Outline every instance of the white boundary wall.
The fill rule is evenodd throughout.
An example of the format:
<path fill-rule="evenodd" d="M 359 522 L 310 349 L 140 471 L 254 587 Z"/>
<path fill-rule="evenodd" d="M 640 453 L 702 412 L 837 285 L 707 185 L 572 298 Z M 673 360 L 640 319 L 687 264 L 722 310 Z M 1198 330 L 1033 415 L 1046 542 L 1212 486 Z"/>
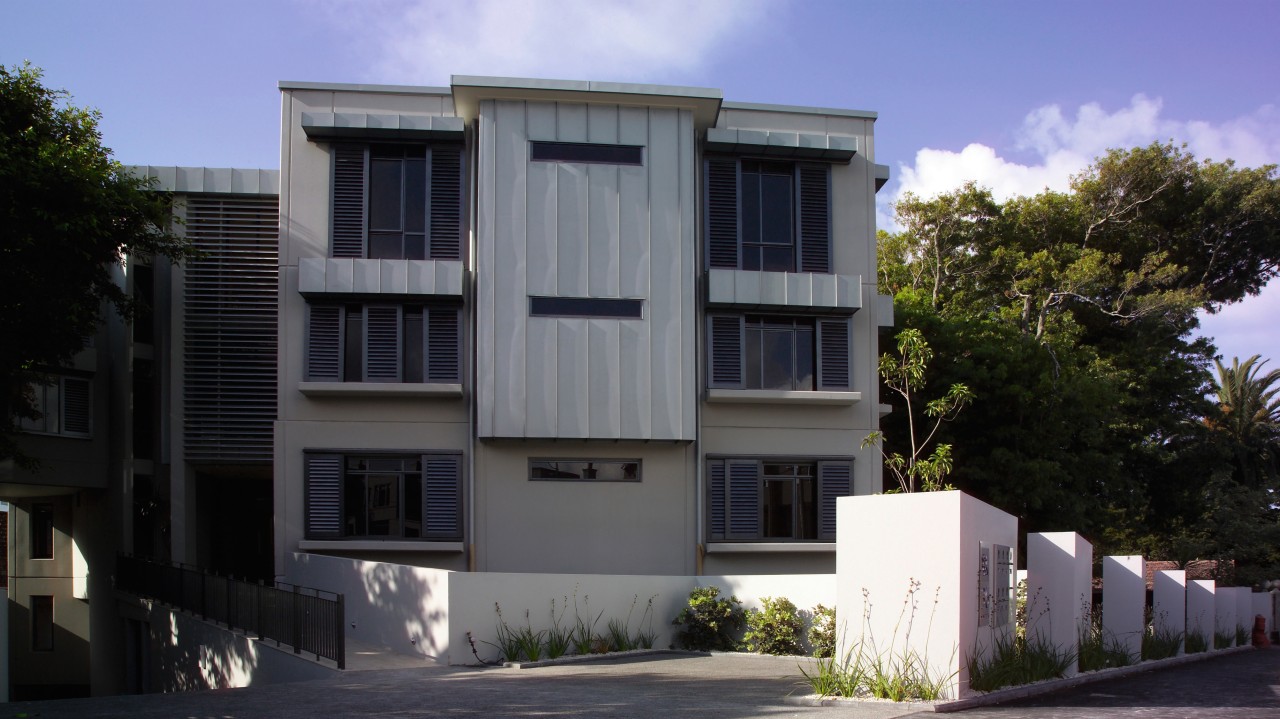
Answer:
<path fill-rule="evenodd" d="M 1216 618 L 1216 582 L 1212 580 L 1189 580 L 1187 591 L 1186 620 L 1187 634 L 1197 634 L 1203 638 L 1206 646 L 1211 651 L 1213 647 Z"/>
<path fill-rule="evenodd" d="M 1105 639 L 1115 641 L 1126 648 L 1127 654 L 1136 660 L 1141 657 L 1141 643 L 1145 625 L 1144 613 L 1146 601 L 1145 566 L 1143 557 L 1136 555 L 1121 556 L 1106 556 L 1103 560 L 1103 607 L 1102 626 Z"/>
<path fill-rule="evenodd" d="M 1251 634 L 1254 617 L 1252 591 L 1250 587 L 1235 587 L 1236 607 L 1236 627 L 1243 630 L 1248 638 Z M 1246 644 L 1250 643 L 1250 639 L 1246 639 Z"/>
<path fill-rule="evenodd" d="M 1152 624 L 1155 631 L 1172 634 L 1184 634 L 1187 626 L 1186 620 L 1187 590 L 1186 570 L 1161 570 L 1154 574 L 1153 585 Z M 1180 646 L 1178 653 L 1181 654 L 1184 647 Z"/>
<path fill-rule="evenodd" d="M 1237 604 L 1235 587 L 1216 587 L 1214 604 L 1215 610 L 1215 633 L 1232 635 L 1232 641 L 1226 646 L 1232 646 L 1234 642 L 1234 635 L 1236 627 L 1236 608 Z M 1212 642 L 1210 648 L 1217 648 Z"/>
<path fill-rule="evenodd" d="M 1061 649 L 1074 650 L 1077 646 L 1081 629 L 1092 601 L 1092 545 L 1079 534 L 1072 532 L 1054 532 L 1050 533 L 1028 533 L 1027 538 L 1027 612 L 1028 632 Z M 1078 672 L 1074 661 L 1066 672 L 1068 677 Z"/>
<path fill-rule="evenodd" d="M 590 622 L 600 615 L 596 633 L 606 634 L 609 620 L 628 621 L 632 636 L 642 630 L 656 632 L 655 647 L 667 647 L 674 639 L 672 621 L 687 603 L 689 593 L 696 587 L 717 586 L 722 596 L 736 595 L 745 608 L 759 608 L 761 597 L 786 597 L 806 612 L 818 604 L 836 606 L 835 575 L 765 575 L 685 576 L 457 572 L 294 552 L 286 570 L 286 581 L 344 594 L 349 637 L 401 653 L 426 657 L 441 663 L 472 664 L 476 662 L 467 635 L 469 631 L 483 660 L 496 659 L 497 651 L 485 642 L 494 642 L 498 620 L 495 605 L 501 607 L 503 619 L 512 629 L 528 623 L 536 632 L 551 627 L 552 599 L 562 627 L 572 628 L 577 615 Z M 652 596 L 652 610 L 645 615 Z"/>
<path fill-rule="evenodd" d="M 1001 605 L 1008 616 L 1002 621 L 981 620 L 984 600 L 979 591 L 980 550 L 983 545 L 1017 548 L 1017 518 L 958 491 L 938 492 L 844 497 L 837 500 L 837 655 L 841 656 L 859 641 L 874 642 L 875 652 L 882 656 L 912 651 L 928 661 L 933 676 L 952 676 L 947 695 L 957 699 L 968 694 L 967 656 L 988 652 L 997 636 L 1011 637 L 1013 602 Z"/>
<path fill-rule="evenodd" d="M 1265 624 L 1264 630 L 1269 635 L 1274 629 L 1274 623 L 1272 614 L 1273 594 L 1270 592 L 1259 592 L 1252 595 L 1252 616 L 1256 616 L 1260 615 L 1264 618 Z M 1252 621 L 1250 624 L 1250 631 L 1252 631 Z"/>

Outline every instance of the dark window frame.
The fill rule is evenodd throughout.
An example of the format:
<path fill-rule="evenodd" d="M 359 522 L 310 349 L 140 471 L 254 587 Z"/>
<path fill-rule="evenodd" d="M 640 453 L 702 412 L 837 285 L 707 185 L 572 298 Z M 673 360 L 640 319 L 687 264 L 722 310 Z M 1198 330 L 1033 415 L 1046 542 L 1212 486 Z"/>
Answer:
<path fill-rule="evenodd" d="M 304 381 L 356 383 L 370 382 L 412 384 L 458 384 L 462 383 L 465 340 L 461 306 L 451 302 L 317 302 L 308 302 L 306 333 L 304 340 Z M 371 339 L 370 310 L 379 316 L 378 334 Z M 370 352 L 378 359 L 379 370 L 370 373 Z M 320 322 L 333 324 L 321 327 Z"/>
<path fill-rule="evenodd" d="M 529 316 L 534 317 L 554 317 L 600 319 L 643 319 L 644 300 L 637 298 L 605 298 L 529 296 Z"/>
<path fill-rule="evenodd" d="M 598 164 L 632 166 L 644 166 L 644 146 L 627 144 L 549 141 L 538 141 L 530 140 L 529 145 L 529 158 L 531 162 L 550 162 L 584 164 Z"/>
<path fill-rule="evenodd" d="M 766 389 L 754 386 L 749 377 L 751 342 L 749 332 L 753 320 L 761 327 L 776 327 L 780 330 L 789 321 L 793 327 L 793 362 L 799 362 L 800 354 L 797 343 L 800 325 L 813 325 L 812 349 L 813 376 L 811 388 L 777 391 L 852 391 L 853 331 L 851 315 L 828 315 L 709 311 L 706 315 L 706 369 L 707 387 L 711 389 Z M 799 385 L 802 378 L 797 376 L 798 368 L 792 364 L 792 385 Z"/>
<path fill-rule="evenodd" d="M 55 558 L 55 511 L 54 504 L 50 502 L 38 502 L 32 504 L 29 513 L 30 537 L 30 558 L 34 560 L 51 560 Z"/>
<path fill-rule="evenodd" d="M 528 481 L 543 481 L 629 483 L 642 481 L 642 470 L 643 464 L 641 459 L 593 458 L 570 458 L 558 457 L 554 458 L 529 458 L 529 466 Z M 579 476 L 571 476 L 566 470 L 566 476 L 536 476 L 538 467 L 535 465 L 563 463 L 567 465 L 588 465 Z M 592 465 L 623 465 L 622 478 L 599 477 L 599 468 Z M 627 476 L 625 466 L 634 464 L 634 476 Z M 593 468 L 596 472 L 595 476 L 586 476 Z"/>
<path fill-rule="evenodd" d="M 799 543 L 829 543 L 835 540 L 835 500 L 839 497 L 852 495 L 854 487 L 854 459 L 850 457 L 708 455 L 705 460 L 706 478 L 704 489 L 706 538 L 708 542 Z M 812 466 L 814 483 L 814 538 L 795 538 L 794 513 L 799 511 L 799 502 L 793 503 L 793 531 L 791 537 L 768 537 L 765 529 L 766 483 L 770 478 L 786 480 L 781 476 L 767 475 L 764 470 L 767 465 Z M 794 482 L 792 492 L 794 498 L 798 499 L 799 482 Z"/>
<path fill-rule="evenodd" d="M 308 540 L 361 541 L 448 542 L 462 541 L 464 534 L 464 485 L 462 453 L 446 451 L 364 451 L 330 452 L 309 450 L 304 452 L 304 534 Z M 351 462 L 379 463 L 386 461 L 418 461 L 417 469 L 399 470 L 400 476 L 396 483 L 396 506 L 399 534 L 371 534 L 368 530 L 368 475 L 391 475 L 394 470 L 378 468 L 351 469 Z M 348 492 L 353 476 L 361 476 L 361 490 L 366 502 L 364 532 L 349 532 Z M 420 506 L 418 536 L 406 536 L 407 503 L 415 494 Z M 418 487 L 416 492 L 410 492 L 404 475 L 417 475 Z M 328 532 L 316 527 L 326 519 L 331 523 Z M 316 488 L 318 482 L 326 482 L 327 486 Z M 322 463 L 319 472 L 315 466 Z"/>

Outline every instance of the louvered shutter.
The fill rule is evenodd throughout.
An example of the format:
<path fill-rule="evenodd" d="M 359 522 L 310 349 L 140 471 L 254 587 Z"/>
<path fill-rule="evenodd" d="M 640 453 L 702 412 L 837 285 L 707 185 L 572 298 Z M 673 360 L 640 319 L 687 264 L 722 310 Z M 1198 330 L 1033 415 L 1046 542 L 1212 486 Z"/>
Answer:
<path fill-rule="evenodd" d="M 61 406 L 62 434 L 86 437 L 90 434 L 91 422 L 90 383 L 88 379 L 67 377 L 62 379 Z"/>
<path fill-rule="evenodd" d="M 309 305 L 309 309 L 305 376 L 308 381 L 341 381 L 343 377 L 343 307 L 336 305 Z"/>
<path fill-rule="evenodd" d="M 753 460 L 728 460 L 728 495 L 727 530 L 726 539 L 755 539 L 759 538 L 760 522 L 760 464 Z"/>
<path fill-rule="evenodd" d="M 817 321 L 818 337 L 818 390 L 851 390 L 850 353 L 850 318 L 838 319 L 823 319 Z"/>
<path fill-rule="evenodd" d="M 427 344 L 425 354 L 427 365 L 425 375 L 426 381 L 432 383 L 460 383 L 460 310 L 455 307 L 431 307 L 424 310 L 427 327 L 425 335 Z"/>
<path fill-rule="evenodd" d="M 305 502 L 306 534 L 309 539 L 336 538 L 342 536 L 342 510 L 341 505 L 342 465 L 343 459 L 341 455 L 323 454 L 307 454 L 305 460 Z"/>
<path fill-rule="evenodd" d="M 401 338 L 401 306 L 365 306 L 364 328 L 365 332 L 364 359 L 364 382 L 401 382 L 401 359 L 402 355 Z"/>
<path fill-rule="evenodd" d="M 738 223 L 739 165 L 737 159 L 707 159 L 706 164 L 706 195 L 708 267 L 723 269 L 737 269 L 739 265 L 739 227 Z"/>
<path fill-rule="evenodd" d="M 436 260 L 460 260 L 462 255 L 463 199 L 462 166 L 462 153 L 460 148 L 432 148 L 431 154 L 429 258 Z"/>
<path fill-rule="evenodd" d="M 333 146 L 332 213 L 332 257 L 359 258 L 365 257 L 366 219 L 366 147 L 362 145 L 337 144 Z"/>
<path fill-rule="evenodd" d="M 719 388 L 742 388 L 744 384 L 744 344 L 745 318 L 741 315 L 708 315 L 708 334 L 709 386 Z"/>
<path fill-rule="evenodd" d="M 711 460 L 708 467 L 709 501 L 709 532 L 711 540 L 721 540 L 725 538 L 726 530 L 726 473 L 724 460 Z"/>
<path fill-rule="evenodd" d="M 800 272 L 831 273 L 830 167 L 825 165 L 801 165 L 797 167 L 799 200 L 798 204 Z"/>
<path fill-rule="evenodd" d="M 818 471 L 820 502 L 820 539 L 834 541 L 836 537 L 836 498 L 852 495 L 852 460 L 818 462 Z"/>
<path fill-rule="evenodd" d="M 462 535 L 460 458 L 456 456 L 445 456 L 425 455 L 423 459 L 424 492 L 423 497 L 424 537 L 439 539 L 460 539 Z"/>

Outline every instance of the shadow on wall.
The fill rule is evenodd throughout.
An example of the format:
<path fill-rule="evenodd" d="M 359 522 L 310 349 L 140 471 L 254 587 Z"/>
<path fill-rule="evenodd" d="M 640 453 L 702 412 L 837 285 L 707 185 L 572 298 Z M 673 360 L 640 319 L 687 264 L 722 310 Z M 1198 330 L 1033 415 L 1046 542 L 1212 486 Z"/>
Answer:
<path fill-rule="evenodd" d="M 153 674 L 156 686 L 151 689 L 166 692 L 242 687 L 251 685 L 259 663 L 256 646 L 248 639 L 201 623 L 194 619 L 171 612 L 159 611 L 152 613 L 151 632 L 152 654 L 157 665 Z"/>
<path fill-rule="evenodd" d="M 289 582 L 345 594 L 347 636 L 398 653 L 422 656 L 447 662 L 449 647 L 447 634 L 439 629 L 448 625 L 448 587 L 450 572 L 398 564 L 299 553 L 292 555 L 286 576 Z"/>

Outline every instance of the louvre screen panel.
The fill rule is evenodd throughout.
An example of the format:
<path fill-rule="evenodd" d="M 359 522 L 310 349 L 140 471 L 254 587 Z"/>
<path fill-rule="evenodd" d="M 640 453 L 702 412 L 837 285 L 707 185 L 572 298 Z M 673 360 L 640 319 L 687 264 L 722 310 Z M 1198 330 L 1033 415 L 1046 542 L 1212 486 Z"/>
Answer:
<path fill-rule="evenodd" d="M 460 350 L 461 342 L 459 322 L 460 313 L 457 307 L 432 307 L 426 309 L 427 330 L 426 335 L 427 346 L 425 354 L 427 361 L 425 376 L 428 383 L 460 383 Z"/>
<path fill-rule="evenodd" d="M 708 252 L 708 264 L 710 268 L 735 269 L 739 267 L 738 218 L 738 161 L 734 159 L 711 159 L 706 162 L 707 174 L 706 193 Z"/>
<path fill-rule="evenodd" d="M 308 381 L 341 381 L 343 377 L 343 336 L 344 314 L 343 307 L 336 305 L 310 305 L 308 309 L 308 331 L 306 355 L 306 376 Z"/>
<path fill-rule="evenodd" d="M 201 195 L 187 198 L 186 235 L 201 255 L 186 262 L 184 286 L 183 382 L 185 455 L 191 463 L 269 463 L 272 458 L 273 424 L 276 417 L 278 202 L 275 197 Z"/>
<path fill-rule="evenodd" d="M 852 495 L 852 461 L 824 461 L 818 463 L 820 502 L 820 539 L 835 541 L 836 537 L 836 500 L 840 497 Z"/>
<path fill-rule="evenodd" d="M 846 390 L 851 388 L 850 363 L 850 320 L 846 318 L 841 319 L 823 320 L 817 321 L 819 351 L 818 390 Z"/>
<path fill-rule="evenodd" d="M 709 335 L 709 364 L 710 386 L 720 388 L 740 388 L 744 386 L 743 367 L 744 339 L 744 317 L 740 315 L 710 315 L 708 319 Z"/>
<path fill-rule="evenodd" d="M 727 519 L 728 525 L 726 539 L 754 539 L 760 536 L 760 464 L 755 461 L 742 461 L 728 460 L 728 504 Z"/>
<path fill-rule="evenodd" d="M 332 257 L 361 258 L 365 256 L 366 208 L 366 148 L 362 145 L 334 145 L 332 227 Z"/>
<path fill-rule="evenodd" d="M 307 538 L 333 538 L 342 536 L 341 510 L 342 466 L 342 455 L 310 454 L 306 456 L 305 476 L 306 532 Z"/>
<path fill-rule="evenodd" d="M 401 306 L 366 306 L 364 322 L 365 330 L 364 380 L 372 382 L 401 382 L 401 359 L 402 355 L 401 334 Z"/>
<path fill-rule="evenodd" d="M 709 463 L 708 479 L 709 483 L 709 521 L 711 540 L 724 539 L 726 531 L 726 476 L 724 460 L 714 460 Z"/>
<path fill-rule="evenodd" d="M 455 456 L 445 457 L 428 455 L 423 457 L 424 479 L 425 484 L 423 493 L 425 526 L 424 537 L 440 539 L 460 539 L 462 534 L 461 527 L 461 499 L 460 458 Z"/>
<path fill-rule="evenodd" d="M 798 168 L 800 272 L 829 273 L 831 269 L 831 235 L 829 166 L 802 165 Z"/>
<path fill-rule="evenodd" d="M 460 148 L 439 147 L 431 149 L 430 211 L 430 258 L 437 260 L 459 260 L 462 256 L 463 233 L 462 196 L 463 192 L 462 173 L 462 154 Z"/>
<path fill-rule="evenodd" d="M 91 418 L 90 381 L 86 379 L 66 377 L 62 379 L 62 434 L 88 437 L 91 432 Z"/>

